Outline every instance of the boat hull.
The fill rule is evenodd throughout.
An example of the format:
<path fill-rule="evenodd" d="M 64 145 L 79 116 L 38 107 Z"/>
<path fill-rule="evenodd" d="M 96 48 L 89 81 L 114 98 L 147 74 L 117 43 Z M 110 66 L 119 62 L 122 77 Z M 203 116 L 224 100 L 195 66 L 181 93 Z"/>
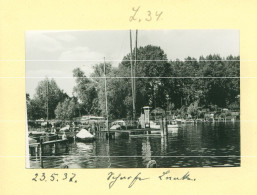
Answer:
<path fill-rule="evenodd" d="M 91 142 L 95 140 L 95 136 L 90 133 L 85 129 L 81 129 L 79 133 L 76 134 L 76 141 L 85 142 Z"/>
<path fill-rule="evenodd" d="M 76 141 L 81 142 L 91 142 L 95 141 L 95 137 L 89 138 L 80 138 L 76 137 Z"/>

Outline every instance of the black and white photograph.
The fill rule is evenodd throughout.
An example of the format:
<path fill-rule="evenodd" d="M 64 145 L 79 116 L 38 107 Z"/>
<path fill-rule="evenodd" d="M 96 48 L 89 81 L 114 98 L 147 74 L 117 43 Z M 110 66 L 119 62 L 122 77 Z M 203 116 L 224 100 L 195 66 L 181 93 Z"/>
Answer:
<path fill-rule="evenodd" d="M 240 135 L 240 31 L 228 29 L 202 30 L 142 30 L 122 30 L 25 31 L 26 81 L 26 110 L 27 116 L 26 153 L 26 168 L 39 169 L 43 168 L 72 169 L 97 168 L 188 168 L 237 167 L 241 167 Z"/>

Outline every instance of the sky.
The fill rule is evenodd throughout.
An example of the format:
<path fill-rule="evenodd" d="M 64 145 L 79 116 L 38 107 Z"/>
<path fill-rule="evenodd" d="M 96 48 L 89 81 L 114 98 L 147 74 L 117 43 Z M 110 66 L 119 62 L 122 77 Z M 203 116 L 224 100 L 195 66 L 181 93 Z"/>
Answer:
<path fill-rule="evenodd" d="M 92 72 L 92 68 L 95 64 L 100 63 L 104 60 L 111 62 L 113 66 L 118 66 L 124 56 L 130 52 L 129 30 L 115 31 L 97 30 L 99 31 L 26 31 L 25 36 L 26 76 L 26 92 L 33 98 L 38 82 L 46 77 L 55 79 L 59 87 L 71 97 L 75 81 L 72 77 L 72 70 L 78 67 L 82 69 L 88 77 Z M 237 56 L 240 55 L 240 45 L 239 30 L 138 30 L 138 47 L 149 45 L 149 44 L 161 47 L 167 55 L 169 60 L 173 60 L 178 59 L 182 60 L 189 56 L 197 59 L 201 56 L 206 56 L 210 54 L 219 54 L 222 58 L 231 55 Z M 132 30 L 133 48 L 135 44 L 135 31 Z"/>

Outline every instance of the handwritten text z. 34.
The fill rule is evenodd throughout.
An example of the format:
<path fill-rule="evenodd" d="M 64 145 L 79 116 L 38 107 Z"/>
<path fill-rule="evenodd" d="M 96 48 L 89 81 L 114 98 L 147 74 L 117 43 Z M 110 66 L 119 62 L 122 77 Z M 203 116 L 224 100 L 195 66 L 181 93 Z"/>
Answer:
<path fill-rule="evenodd" d="M 140 10 L 140 6 L 136 7 L 138 8 L 134 7 L 132 9 L 132 13 L 130 17 L 129 16 L 129 21 L 132 22 L 140 22 L 144 21 L 149 22 L 154 21 L 158 21 L 162 20 L 163 12 L 164 11 L 160 11 L 152 10 L 142 11 Z"/>

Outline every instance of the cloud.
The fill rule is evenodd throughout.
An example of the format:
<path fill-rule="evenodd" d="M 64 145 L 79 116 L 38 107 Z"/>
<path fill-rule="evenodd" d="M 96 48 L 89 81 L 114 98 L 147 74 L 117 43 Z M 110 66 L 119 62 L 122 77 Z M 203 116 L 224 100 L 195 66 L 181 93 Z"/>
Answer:
<path fill-rule="evenodd" d="M 76 64 L 76 67 L 80 67 L 85 73 L 88 77 L 93 71 L 93 67 L 95 64 L 103 62 L 103 60 L 104 56 L 106 55 L 100 52 L 93 51 L 91 50 L 87 47 L 78 46 L 65 51 L 61 53 L 60 57 L 59 55 L 59 60 L 65 61 L 65 60 L 69 61 L 73 61 L 74 59 L 74 62 L 71 62 L 69 63 Z"/>
<path fill-rule="evenodd" d="M 58 40 L 64 42 L 71 42 L 76 40 L 76 37 L 69 34 L 57 34 L 59 35 L 55 38 Z"/>
<path fill-rule="evenodd" d="M 59 51 L 63 49 L 62 44 L 54 38 L 47 35 L 41 32 L 26 32 L 26 47 L 30 47 L 26 49 L 30 51 L 40 50 L 46 52 L 54 52 Z"/>
<path fill-rule="evenodd" d="M 47 77 L 51 78 L 62 77 L 71 77 L 72 75 L 72 73 L 68 73 L 62 70 L 58 70 L 44 69 L 41 67 L 40 69 L 36 70 L 30 70 L 26 71 L 26 76 L 29 77 L 40 77 L 38 78 Z"/>
<path fill-rule="evenodd" d="M 91 50 L 87 47 L 83 47 L 79 46 L 81 47 L 76 47 L 66 51 L 62 52 L 59 58 L 59 60 L 71 60 L 80 61 L 78 60 L 85 61 L 91 61 L 102 60 L 104 56 L 104 54 L 98 52 L 90 51 Z"/>
<path fill-rule="evenodd" d="M 31 96 L 32 98 L 35 94 L 35 90 L 38 85 L 39 82 L 45 79 L 45 77 L 49 77 L 47 78 L 51 79 L 53 78 L 56 82 L 59 88 L 63 90 L 69 95 L 72 96 L 72 93 L 73 87 L 75 84 L 75 80 L 72 76 L 72 74 L 71 72 L 67 72 L 60 70 L 43 69 L 41 68 L 42 69 L 26 71 L 26 76 L 29 78 L 26 78 L 26 93 L 29 93 Z"/>

